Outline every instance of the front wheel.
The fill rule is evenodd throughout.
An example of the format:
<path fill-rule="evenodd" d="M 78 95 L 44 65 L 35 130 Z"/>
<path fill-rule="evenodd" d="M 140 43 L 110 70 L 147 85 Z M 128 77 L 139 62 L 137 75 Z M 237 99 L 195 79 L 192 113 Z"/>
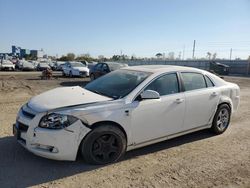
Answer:
<path fill-rule="evenodd" d="M 219 106 L 215 114 L 212 125 L 211 129 L 214 133 L 218 134 L 222 134 L 227 129 L 230 122 L 231 112 L 230 108 L 227 104 L 223 104 Z"/>
<path fill-rule="evenodd" d="M 114 162 L 120 159 L 121 155 L 122 157 L 126 150 L 126 145 L 127 143 L 126 138 L 123 132 L 118 128 L 114 126 L 108 125 L 102 125 L 93 129 L 86 137 L 82 142 L 81 147 L 81 153 L 86 162 L 93 164 L 101 165 Z"/>
<path fill-rule="evenodd" d="M 71 77 L 72 79 L 73 75 L 71 71 L 69 73 L 69 77 Z"/>

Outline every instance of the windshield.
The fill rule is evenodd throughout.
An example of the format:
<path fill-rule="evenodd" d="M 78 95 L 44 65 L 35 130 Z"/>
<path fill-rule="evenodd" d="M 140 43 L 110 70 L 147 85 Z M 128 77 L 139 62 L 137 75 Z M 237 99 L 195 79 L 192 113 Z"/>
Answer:
<path fill-rule="evenodd" d="M 71 63 L 70 63 L 72 67 L 85 67 L 87 66 L 79 62 L 73 62 Z"/>
<path fill-rule="evenodd" d="M 102 95 L 116 99 L 122 98 L 128 94 L 133 90 L 152 73 L 136 71 L 128 70 L 117 70 L 115 71 L 110 73 L 91 82 L 85 86 L 85 89 Z"/>

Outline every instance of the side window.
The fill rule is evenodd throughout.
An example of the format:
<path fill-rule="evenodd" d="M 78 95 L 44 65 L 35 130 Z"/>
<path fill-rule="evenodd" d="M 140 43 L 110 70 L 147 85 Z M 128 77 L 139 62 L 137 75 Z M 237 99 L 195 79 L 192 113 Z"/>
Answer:
<path fill-rule="evenodd" d="M 102 63 L 100 63 L 96 65 L 95 68 L 97 70 L 101 70 L 102 66 Z"/>
<path fill-rule="evenodd" d="M 206 80 L 207 87 L 214 87 L 214 85 L 210 79 L 210 77 L 209 79 L 206 75 L 205 77 L 205 81 Z"/>
<path fill-rule="evenodd" d="M 104 71 L 108 71 L 108 65 L 107 64 L 103 64 L 102 69 Z"/>
<path fill-rule="evenodd" d="M 173 74 L 169 74 L 162 76 L 159 78 L 155 80 L 147 86 L 145 90 L 152 90 L 157 91 L 160 95 L 160 96 L 172 94 L 177 93 L 179 92 L 179 88 L 177 76 L 175 73 L 171 73 Z"/>
<path fill-rule="evenodd" d="M 206 88 L 206 83 L 203 75 L 198 73 L 180 73 L 182 74 L 183 82 L 185 90 L 186 91 L 194 90 L 199 89 Z"/>

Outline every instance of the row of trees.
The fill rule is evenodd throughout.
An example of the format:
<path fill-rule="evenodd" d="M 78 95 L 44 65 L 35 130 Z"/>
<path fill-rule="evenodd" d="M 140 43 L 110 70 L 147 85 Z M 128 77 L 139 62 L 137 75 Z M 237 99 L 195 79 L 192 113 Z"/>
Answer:
<path fill-rule="evenodd" d="M 97 60 L 102 61 L 106 61 L 110 60 L 114 61 L 135 59 L 137 58 L 133 55 L 132 54 L 131 59 L 129 56 L 125 55 L 114 55 L 110 58 L 106 58 L 105 56 L 101 55 L 99 55 L 97 59 L 90 56 L 90 54 L 84 54 L 77 56 L 73 53 L 69 53 L 66 55 L 64 55 L 57 59 L 57 60 L 62 61 L 99 61 Z"/>
<path fill-rule="evenodd" d="M 67 55 L 63 55 L 63 56 L 57 59 L 57 60 L 62 61 L 75 61 L 73 60 L 78 61 L 95 61 L 96 59 L 91 57 L 90 54 L 84 54 L 77 56 L 73 53 L 68 53 Z"/>
<path fill-rule="evenodd" d="M 94 58 L 89 55 L 91 54 L 82 54 L 78 56 L 77 56 L 73 53 L 68 53 L 67 55 L 63 55 L 63 56 L 57 59 L 57 60 L 62 61 L 110 61 L 129 60 L 136 60 L 151 59 L 155 59 L 153 58 L 139 58 L 134 55 L 130 56 L 124 54 L 118 55 L 114 55 L 110 58 L 106 58 L 105 56 L 101 55 L 98 56 L 98 58 Z M 180 52 L 176 57 L 174 52 L 170 52 L 166 55 L 165 53 L 157 53 L 155 56 L 156 59 L 171 60 L 182 60 L 183 58 L 181 52 Z M 213 60 L 217 59 L 217 53 L 215 53 L 207 52 L 206 57 L 202 58 L 198 58 L 202 60 L 208 59 L 209 60 Z M 32 58 L 31 56 L 30 58 Z"/>
<path fill-rule="evenodd" d="M 177 57 L 175 57 L 175 53 L 173 52 L 169 52 L 166 57 L 165 53 L 158 53 L 155 55 L 157 59 L 161 59 L 174 60 L 180 60 L 182 59 L 182 55 L 180 51 Z M 215 60 L 217 57 L 217 53 L 215 53 L 207 52 L 206 58 L 201 58 L 204 59 Z"/>

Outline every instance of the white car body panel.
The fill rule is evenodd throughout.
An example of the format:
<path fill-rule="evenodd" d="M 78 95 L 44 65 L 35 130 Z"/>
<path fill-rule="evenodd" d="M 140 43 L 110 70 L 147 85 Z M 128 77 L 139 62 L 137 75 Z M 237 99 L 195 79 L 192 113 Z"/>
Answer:
<path fill-rule="evenodd" d="M 75 105 L 84 104 L 104 101 L 111 100 L 111 98 L 105 97 L 91 92 L 78 86 L 74 86 L 76 87 L 66 87 L 56 88 L 43 93 L 34 97 L 30 100 L 28 104 L 32 109 L 36 109 L 37 112 L 41 112 L 50 110 L 66 106 L 70 106 Z"/>
<path fill-rule="evenodd" d="M 37 155 L 58 160 L 75 160 L 79 146 L 83 138 L 91 131 L 91 127 L 97 123 L 104 122 L 112 123 L 116 126 L 120 126 L 126 134 L 127 140 L 127 151 L 161 141 L 199 130 L 211 127 L 213 117 L 219 104 L 226 103 L 230 105 L 232 112 L 236 111 L 239 105 L 240 97 L 240 92 L 239 87 L 235 84 L 227 82 L 206 71 L 187 67 L 165 66 L 139 66 L 122 68 L 127 70 L 150 71 L 153 73 L 124 98 L 115 100 L 101 95 L 96 94 L 80 87 L 57 88 L 41 94 L 33 98 L 25 105 L 20 110 L 17 116 L 17 122 L 22 123 L 28 126 L 27 132 L 21 134 L 22 139 L 27 142 L 18 141 L 27 149 Z M 186 70 L 207 75 L 213 80 L 214 87 L 184 92 L 163 96 L 158 99 L 153 99 L 145 100 L 140 102 L 135 99 L 154 78 L 166 73 L 177 72 L 181 72 Z M 55 113 L 71 115 L 80 119 L 66 128 L 58 130 L 51 130 L 38 127 L 41 118 L 48 113 Z M 54 146 L 56 151 L 51 151 L 45 146 Z M 45 149 L 40 148 L 45 147 Z"/>
<path fill-rule="evenodd" d="M 136 144 L 163 137 L 169 134 L 173 134 L 179 132 L 183 130 L 183 122 L 185 115 L 185 108 L 184 93 L 177 93 L 179 94 L 174 94 L 166 96 L 161 97 L 160 99 L 152 100 L 147 100 L 139 102 L 138 101 L 134 101 L 132 106 L 131 113 L 132 118 L 131 123 L 132 124 L 131 128 L 133 136 L 133 143 Z M 184 101 L 178 101 L 178 99 L 182 99 Z M 162 122 L 168 123 L 166 124 Z"/>
<path fill-rule="evenodd" d="M 217 108 L 219 101 L 220 90 L 221 89 L 212 87 L 213 88 L 207 88 L 198 90 L 194 90 L 185 92 L 186 107 L 185 116 L 185 125 L 184 123 L 185 130 L 193 129 L 193 128 L 197 127 L 211 123 L 212 120 Z M 206 104 L 206 108 L 204 108 L 204 104 Z"/>

